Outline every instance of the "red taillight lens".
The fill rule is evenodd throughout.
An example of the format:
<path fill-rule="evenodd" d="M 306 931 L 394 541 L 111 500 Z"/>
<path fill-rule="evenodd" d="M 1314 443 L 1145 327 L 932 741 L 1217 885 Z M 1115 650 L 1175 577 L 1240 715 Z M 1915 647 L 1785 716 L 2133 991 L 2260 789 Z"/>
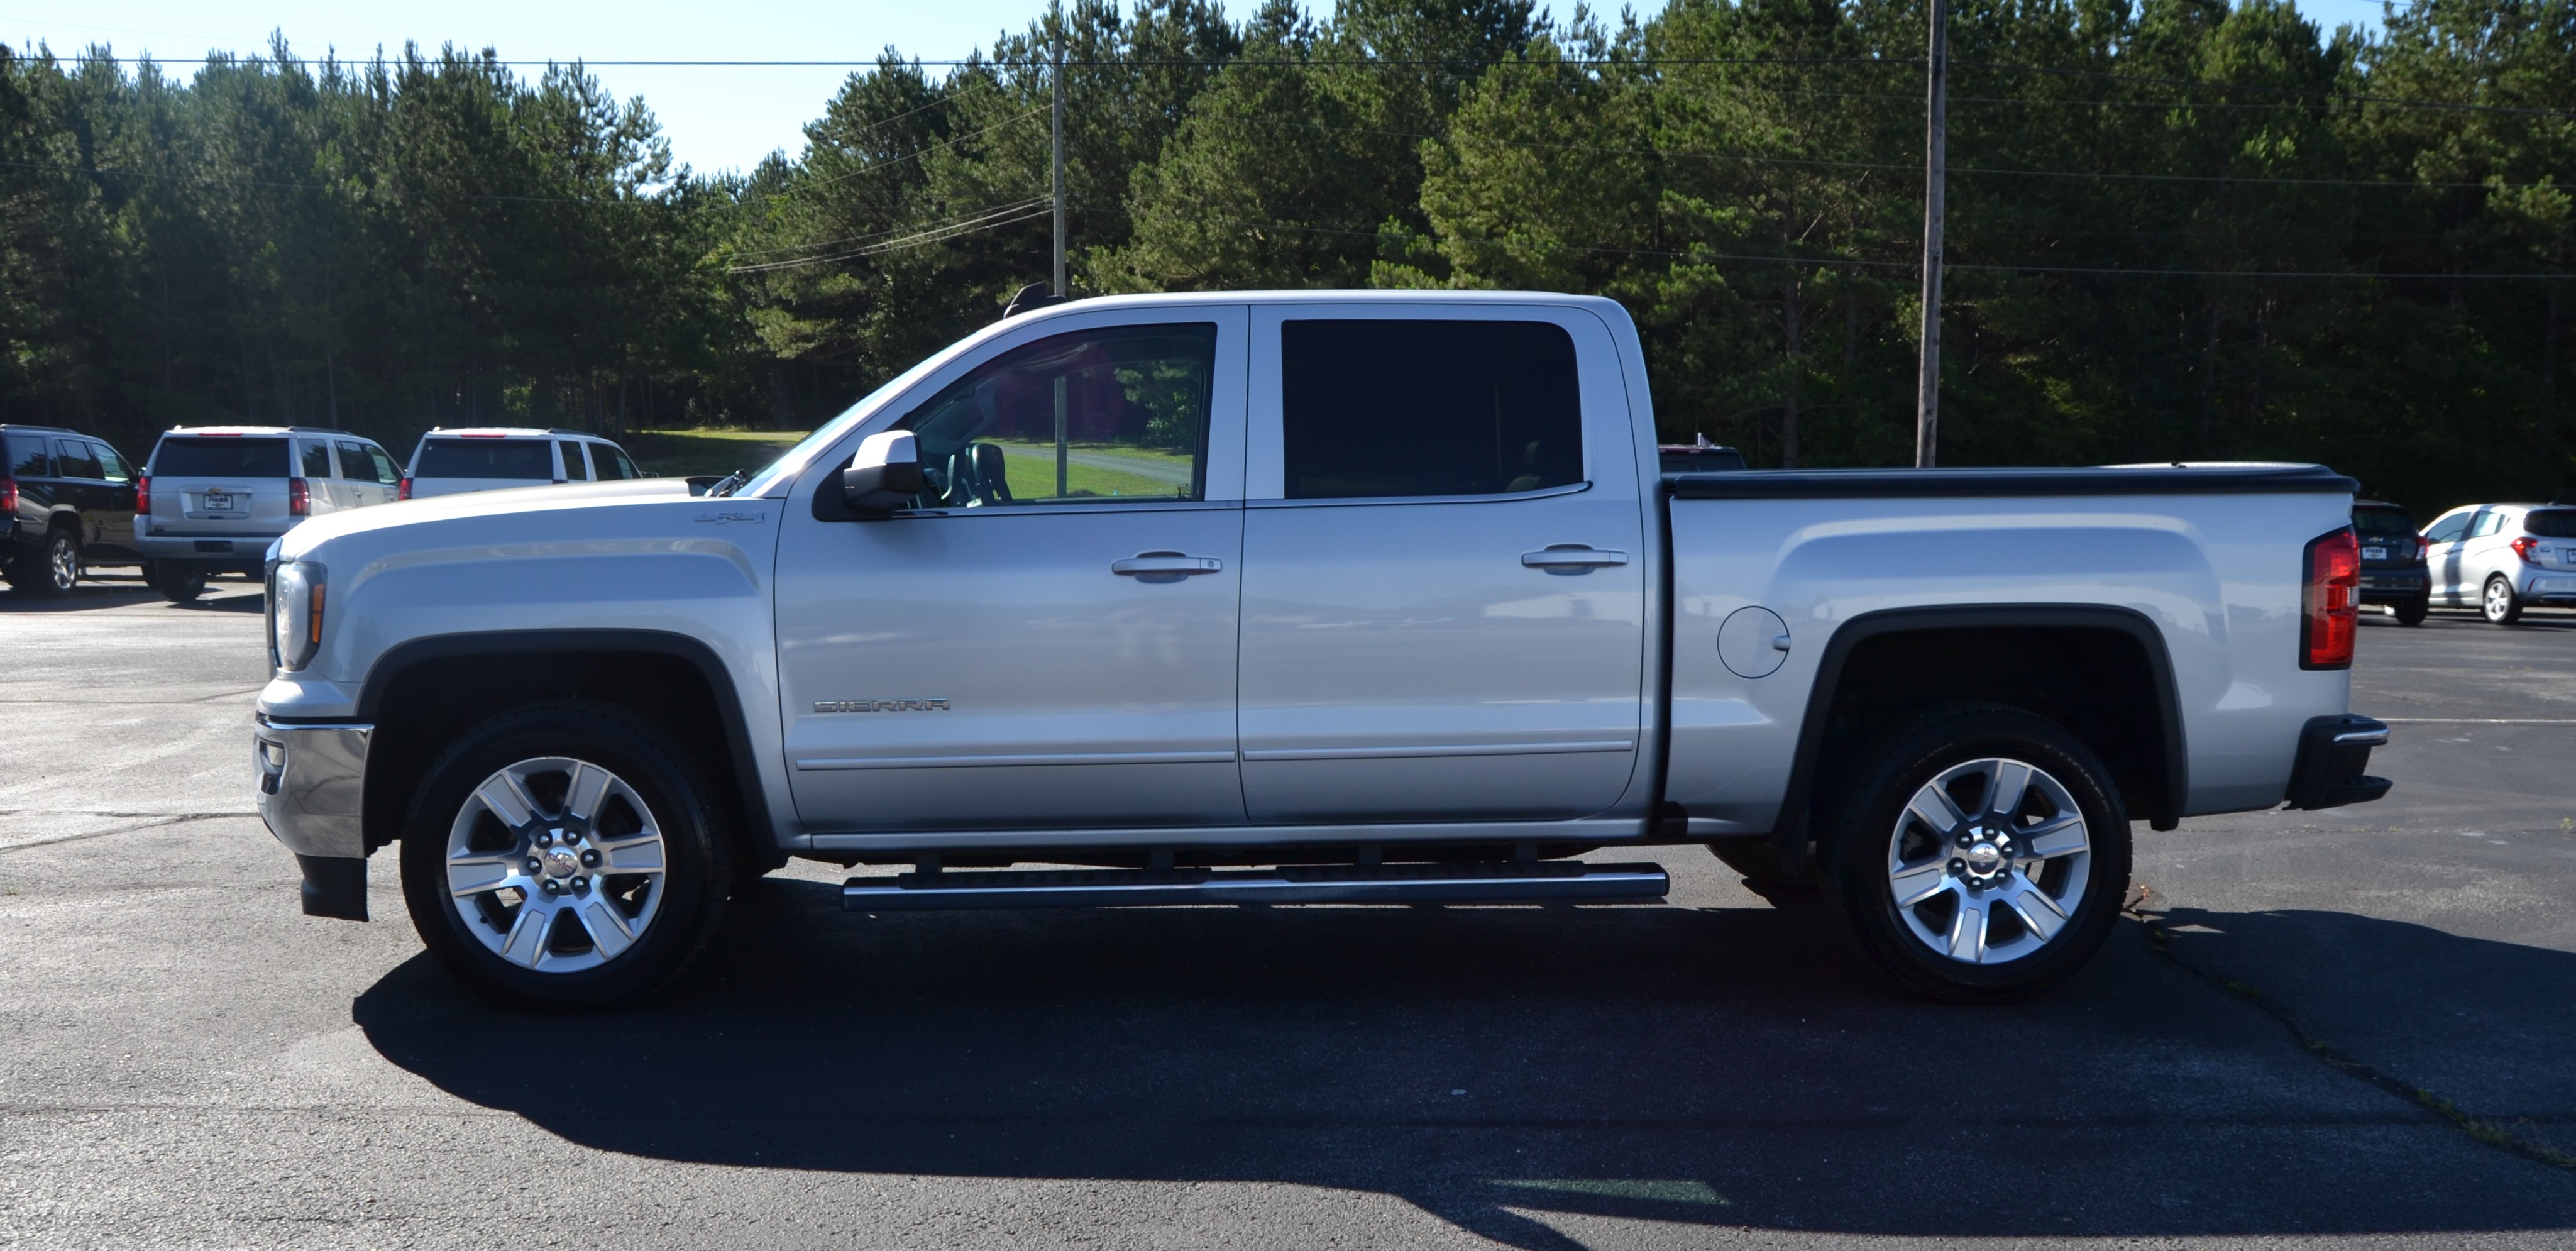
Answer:
<path fill-rule="evenodd" d="M 2533 537 L 2524 536 L 2513 539 L 2510 545 L 2517 557 L 2527 563 L 2533 563 L 2535 559 L 2533 552 L 2538 543 Z"/>
<path fill-rule="evenodd" d="M 151 513 L 150 475 L 140 475 L 137 479 L 137 497 L 136 510 L 139 516 L 149 517 Z"/>
<path fill-rule="evenodd" d="M 2353 529 L 2345 528 L 2314 539 L 2306 548 L 2302 622 L 2302 667 L 2306 669 L 2348 669 L 2353 659 L 2357 629 L 2358 543 Z"/>
<path fill-rule="evenodd" d="M 401 478 L 398 488 L 397 500 L 409 500 L 412 496 L 413 485 L 411 477 L 407 475 Z"/>
<path fill-rule="evenodd" d="M 288 509 L 291 516 L 307 516 L 310 510 L 310 495 L 308 481 L 302 478 L 291 478 L 288 485 Z"/>
<path fill-rule="evenodd" d="M 0 515 L 0 523 L 3 523 L 18 510 L 20 495 L 18 483 L 12 478 L 0 479 Z"/>
<path fill-rule="evenodd" d="M 2424 560 L 2428 558 L 2431 541 L 2418 534 L 2414 541 L 2417 547 L 2416 560 Z"/>

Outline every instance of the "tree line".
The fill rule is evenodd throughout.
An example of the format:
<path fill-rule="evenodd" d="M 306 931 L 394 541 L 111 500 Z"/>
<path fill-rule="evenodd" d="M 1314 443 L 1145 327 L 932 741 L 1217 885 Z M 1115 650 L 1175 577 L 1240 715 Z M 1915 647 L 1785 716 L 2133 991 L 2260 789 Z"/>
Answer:
<path fill-rule="evenodd" d="M 643 100 L 615 100 L 577 63 L 523 76 L 489 50 L 307 59 L 285 47 L 210 59 L 183 82 L 158 64 L 0 48 L 0 420 L 76 424 L 140 449 L 164 425 L 212 420 L 333 424 L 402 444 L 429 425 L 507 421 L 605 430 L 702 424 L 807 427 L 978 324 L 1049 269 L 1050 41 L 1062 35 L 1074 293 L 1303 287 L 1506 287 L 1592 292 L 1620 300 L 1644 332 L 1665 439 L 1735 443 L 1758 465 L 1893 465 L 1911 461 L 1921 221 L 1926 10 L 1920 0 L 1676 0 L 1650 17 L 1542 19 L 1529 0 L 1343 0 L 1327 19 L 1272 0 L 1238 20 L 1202 0 L 1078 0 L 956 65 L 925 65 L 892 50 L 850 77 L 807 129 L 804 153 L 717 175 L 678 165 Z M 2566 495 L 2576 444 L 2564 393 L 2576 226 L 2563 176 L 2576 171 L 2576 0 L 2420 0 L 2372 34 L 2321 30 L 2281 0 L 1958 0 L 1953 12 L 1943 463 L 2318 459 L 2419 510 L 2470 499 Z"/>

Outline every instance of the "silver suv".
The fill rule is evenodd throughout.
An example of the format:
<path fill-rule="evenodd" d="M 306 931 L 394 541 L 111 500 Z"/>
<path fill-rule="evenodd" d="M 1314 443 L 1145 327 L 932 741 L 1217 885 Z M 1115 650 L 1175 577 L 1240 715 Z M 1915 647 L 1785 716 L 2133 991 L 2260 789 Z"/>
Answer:
<path fill-rule="evenodd" d="M 207 577 L 224 571 L 258 576 L 269 544 L 308 516 L 392 501 L 400 481 L 399 469 L 381 446 L 360 436 L 327 428 L 264 426 L 177 427 L 162 435 L 145 467 L 132 531 L 147 582 L 169 599 L 183 603 L 202 595 Z"/>
<path fill-rule="evenodd" d="M 2432 603 L 2479 607 L 2486 621 L 2510 625 L 2529 605 L 2576 606 L 2576 506 L 2507 503 L 2465 505 L 2441 515 L 2424 531 Z"/>

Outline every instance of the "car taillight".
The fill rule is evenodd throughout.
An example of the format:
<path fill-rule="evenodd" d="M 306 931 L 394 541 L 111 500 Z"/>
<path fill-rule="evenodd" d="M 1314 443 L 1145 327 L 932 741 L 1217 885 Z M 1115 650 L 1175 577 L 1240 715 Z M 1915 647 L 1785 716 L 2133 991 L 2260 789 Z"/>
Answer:
<path fill-rule="evenodd" d="M 2534 549 L 2537 545 L 2537 540 L 2529 536 L 2516 537 L 2510 545 L 2514 553 L 2526 563 L 2535 563 Z"/>
<path fill-rule="evenodd" d="M 412 478 L 406 474 L 399 482 L 397 500 L 408 500 L 412 498 L 413 485 Z"/>
<path fill-rule="evenodd" d="M 19 486 L 14 478 L 0 479 L 0 514 L 14 516 L 19 506 Z M 6 517 L 0 517 L 0 522 L 5 522 Z"/>
<path fill-rule="evenodd" d="M 2303 669 L 2348 669 L 2354 655 L 2357 627 L 2358 542 L 2354 531 L 2348 527 L 2313 539 L 2305 550 L 2301 636 Z"/>
<path fill-rule="evenodd" d="M 138 514 L 147 517 L 151 514 L 150 476 L 146 474 L 137 477 L 137 497 L 136 510 Z"/>
<path fill-rule="evenodd" d="M 307 480 L 299 477 L 290 479 L 288 485 L 288 510 L 291 516 L 305 516 L 309 514 L 310 506 L 310 494 Z"/>
<path fill-rule="evenodd" d="M 2414 539 L 2417 549 L 2415 559 L 2420 561 L 2428 559 L 2429 550 L 2432 545 L 2430 540 L 2418 534 Z"/>

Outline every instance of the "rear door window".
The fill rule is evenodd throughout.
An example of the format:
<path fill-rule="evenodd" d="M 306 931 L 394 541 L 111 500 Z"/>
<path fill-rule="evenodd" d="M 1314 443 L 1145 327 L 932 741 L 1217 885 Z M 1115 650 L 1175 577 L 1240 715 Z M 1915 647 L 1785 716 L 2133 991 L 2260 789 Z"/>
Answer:
<path fill-rule="evenodd" d="M 2473 514 L 2462 512 L 2441 519 L 2424 535 L 2428 541 L 2438 543 L 2456 542 L 2462 539 Z"/>
<path fill-rule="evenodd" d="M 456 438 L 428 440 L 422 448 L 414 476 L 421 478 L 497 479 L 550 483 L 555 477 L 553 449 L 548 441 Z"/>
<path fill-rule="evenodd" d="M 558 449 L 562 458 L 563 476 L 567 481 L 587 481 L 590 476 L 586 470 L 581 446 L 577 441 L 558 441 Z"/>
<path fill-rule="evenodd" d="M 153 458 L 152 469 L 156 476 L 241 479 L 258 478 L 281 478 L 287 476 L 286 440 L 273 438 L 177 437 L 163 439 Z"/>
<path fill-rule="evenodd" d="M 2527 514 L 2524 524 L 2526 532 L 2535 537 L 2558 539 L 2576 539 L 2576 509 L 2555 509 L 2551 510 L 2538 510 Z"/>
<path fill-rule="evenodd" d="M 401 478 L 400 469 L 381 448 L 369 444 L 365 449 L 378 483 L 389 486 L 399 485 Z"/>
<path fill-rule="evenodd" d="M 348 480 L 363 482 L 378 482 L 379 478 L 370 462 L 365 445 L 350 441 L 337 441 L 336 446 L 340 471 L 339 476 Z"/>
<path fill-rule="evenodd" d="M 300 475 L 306 478 L 328 478 L 333 476 L 329 449 L 327 444 L 319 441 L 299 441 L 297 445 L 299 454 Z"/>
<path fill-rule="evenodd" d="M 1474 320 L 1317 320 L 1282 322 L 1282 423 L 1285 496 L 1292 499 L 1490 495 L 1549 489 L 1582 482 L 1581 419 L 1575 347 L 1566 330 L 1545 322 Z"/>
<path fill-rule="evenodd" d="M 93 442 L 91 446 L 99 461 L 105 480 L 122 485 L 131 483 L 134 477 L 131 468 L 114 449 L 102 443 Z"/>
<path fill-rule="evenodd" d="M 103 469 L 87 441 L 72 439 L 55 439 L 55 455 L 58 477 L 95 481 L 103 479 Z"/>
<path fill-rule="evenodd" d="M 2481 538 L 2493 536 L 2500 531 L 2504 518 L 2504 514 L 2494 509 L 2480 513 L 2468 537 L 2473 538 Z"/>

